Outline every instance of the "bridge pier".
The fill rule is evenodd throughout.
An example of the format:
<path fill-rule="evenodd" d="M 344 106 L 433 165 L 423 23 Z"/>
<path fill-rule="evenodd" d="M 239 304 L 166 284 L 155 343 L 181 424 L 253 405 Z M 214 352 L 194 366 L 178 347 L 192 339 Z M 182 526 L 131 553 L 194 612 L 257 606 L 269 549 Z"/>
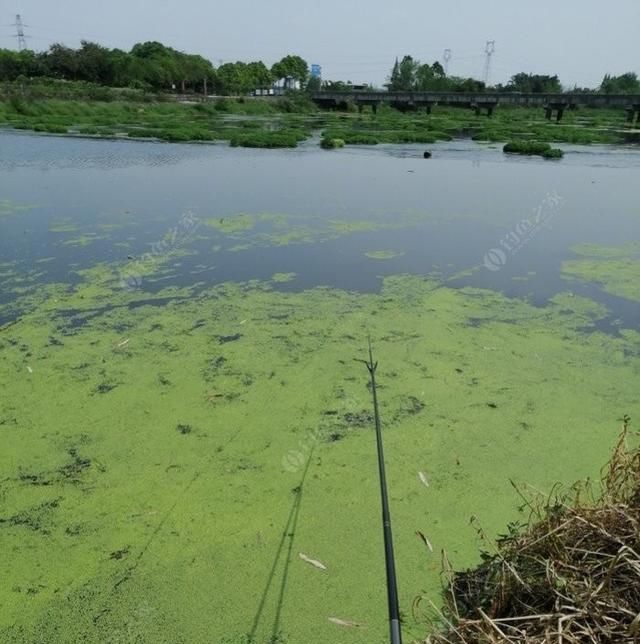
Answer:
<path fill-rule="evenodd" d="M 640 122 L 640 104 L 635 104 L 626 108 L 627 115 L 626 120 L 627 124 L 633 125 L 637 122 Z"/>
<path fill-rule="evenodd" d="M 431 116 L 433 106 L 437 103 L 430 101 L 417 100 L 416 99 L 415 104 L 417 108 L 424 107 L 427 114 Z"/>
<path fill-rule="evenodd" d="M 363 113 L 364 107 L 369 105 L 372 109 L 373 114 L 377 114 L 378 106 L 381 101 L 375 100 L 358 100 L 356 97 L 356 104 L 358 108 L 359 113 Z"/>
<path fill-rule="evenodd" d="M 481 103 L 471 103 L 470 108 L 474 110 L 476 116 L 480 116 L 483 108 L 486 109 L 487 117 L 490 118 L 493 116 L 493 112 L 497 105 L 497 102 L 485 102 Z"/>
<path fill-rule="evenodd" d="M 548 103 L 544 106 L 545 112 L 545 117 L 547 120 L 551 120 L 553 116 L 553 112 L 556 111 L 556 122 L 561 122 L 565 109 L 570 106 L 564 102 L 559 102 L 557 103 Z"/>

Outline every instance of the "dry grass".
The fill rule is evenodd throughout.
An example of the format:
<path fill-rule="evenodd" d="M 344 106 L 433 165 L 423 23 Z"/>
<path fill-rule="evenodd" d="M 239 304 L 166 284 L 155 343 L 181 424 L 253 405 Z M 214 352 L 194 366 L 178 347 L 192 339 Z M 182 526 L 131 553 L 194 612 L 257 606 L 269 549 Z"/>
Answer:
<path fill-rule="evenodd" d="M 625 417 L 620 438 L 598 485 L 588 482 L 574 486 L 569 494 L 547 497 L 523 498 L 532 513 L 527 526 L 510 526 L 507 534 L 498 540 L 493 553 L 484 553 L 482 563 L 473 570 L 454 573 L 445 558 L 445 606 L 435 620 L 439 625 L 423 644 L 518 643 L 534 644 L 611 643 L 640 642 L 640 448 L 629 446 L 629 418 Z M 413 609 L 418 610 L 425 598 L 418 598 Z"/>

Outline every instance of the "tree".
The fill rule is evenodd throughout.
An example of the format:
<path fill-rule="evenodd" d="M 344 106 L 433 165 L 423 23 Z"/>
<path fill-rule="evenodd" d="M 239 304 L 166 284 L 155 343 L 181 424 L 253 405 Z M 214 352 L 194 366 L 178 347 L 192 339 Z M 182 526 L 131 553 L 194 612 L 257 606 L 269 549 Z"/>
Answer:
<path fill-rule="evenodd" d="M 388 85 L 389 91 L 411 91 L 415 89 L 416 85 L 416 76 L 419 65 L 418 61 L 416 61 L 409 55 L 405 55 L 400 63 L 396 60 L 389 79 Z"/>
<path fill-rule="evenodd" d="M 297 55 L 287 55 L 272 66 L 271 71 L 273 76 L 276 80 L 291 78 L 299 82 L 303 87 L 306 82 L 309 75 L 309 68 L 307 62 Z"/>
<path fill-rule="evenodd" d="M 257 61 L 255 62 L 250 62 L 247 66 L 246 71 L 251 84 L 251 89 L 267 89 L 271 87 L 274 79 L 271 72 L 262 61 Z"/>
<path fill-rule="evenodd" d="M 7 81 L 12 81 L 21 76 L 30 77 L 43 75 L 45 71 L 43 65 L 41 57 L 31 50 L 25 50 L 18 52 L 6 49 L 0 49 L 0 80 Z"/>
<path fill-rule="evenodd" d="M 439 61 L 435 61 L 431 67 L 433 74 L 436 78 L 445 78 L 446 76 L 445 70 Z"/>
<path fill-rule="evenodd" d="M 562 87 L 558 76 L 539 75 L 529 74 L 523 72 L 512 76 L 509 82 L 504 89 L 507 92 L 536 93 L 562 93 Z"/>
<path fill-rule="evenodd" d="M 114 78 L 114 69 L 112 56 L 110 50 L 95 43 L 82 40 L 80 49 L 76 51 L 77 67 L 77 78 L 91 82 L 107 85 L 112 85 Z"/>
<path fill-rule="evenodd" d="M 78 57 L 76 51 L 61 44 L 57 43 L 51 45 L 44 57 L 46 69 L 46 75 L 69 80 L 76 80 L 78 72 Z"/>
<path fill-rule="evenodd" d="M 635 72 L 628 72 L 619 76 L 605 75 L 598 91 L 605 94 L 640 94 L 640 82 Z"/>

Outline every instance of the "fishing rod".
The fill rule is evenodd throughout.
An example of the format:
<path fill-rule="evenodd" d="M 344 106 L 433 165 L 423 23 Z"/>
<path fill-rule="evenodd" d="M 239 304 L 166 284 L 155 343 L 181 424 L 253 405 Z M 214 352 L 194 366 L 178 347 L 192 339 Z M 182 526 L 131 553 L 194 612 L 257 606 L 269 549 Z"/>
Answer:
<path fill-rule="evenodd" d="M 402 644 L 400 624 L 397 585 L 395 567 L 391 523 L 387 491 L 381 427 L 378 405 L 376 383 L 375 377 L 378 361 L 374 362 L 372 349 L 371 338 L 368 337 L 369 360 L 364 362 L 369 372 L 373 401 L 379 473 L 381 495 L 383 528 L 385 555 L 388 607 L 390 626 L 391 644 Z"/>

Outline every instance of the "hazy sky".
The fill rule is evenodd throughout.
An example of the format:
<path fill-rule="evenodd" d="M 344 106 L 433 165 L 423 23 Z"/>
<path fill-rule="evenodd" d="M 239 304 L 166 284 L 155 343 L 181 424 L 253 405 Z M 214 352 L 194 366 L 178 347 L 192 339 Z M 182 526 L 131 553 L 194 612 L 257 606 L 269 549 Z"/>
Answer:
<path fill-rule="evenodd" d="M 310 63 L 322 64 L 323 78 L 380 84 L 385 80 L 395 57 L 409 54 L 427 63 L 442 59 L 444 48 L 452 49 L 449 73 L 482 78 L 486 40 L 495 40 L 490 81 L 503 82 L 519 71 L 559 75 L 564 85 L 596 86 L 605 73 L 640 72 L 640 0 L 441 0 L 408 0 L 395 4 L 387 0 L 180 0 L 1 0 L 0 47 L 16 47 L 13 24 L 16 12 L 22 14 L 30 47 L 40 51 L 54 41 L 77 47 L 81 38 L 128 50 L 137 41 L 156 40 L 191 53 L 201 53 L 217 66 L 224 61 L 262 59 L 269 65 L 287 53 L 298 53 Z"/>

